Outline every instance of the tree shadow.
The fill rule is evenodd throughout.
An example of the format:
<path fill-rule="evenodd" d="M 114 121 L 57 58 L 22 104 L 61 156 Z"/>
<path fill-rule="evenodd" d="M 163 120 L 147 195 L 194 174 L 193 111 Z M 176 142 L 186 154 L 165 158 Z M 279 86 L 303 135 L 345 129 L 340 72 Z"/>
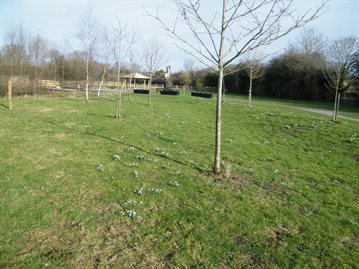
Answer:
<path fill-rule="evenodd" d="M 0 103 L 0 106 L 4 107 L 8 109 L 10 108 L 4 104 Z"/>
<path fill-rule="evenodd" d="M 111 118 L 113 119 L 116 117 L 112 115 L 113 116 L 107 115 L 103 115 L 92 113 L 88 113 L 86 114 L 90 116 L 101 117 Z"/>
<path fill-rule="evenodd" d="M 197 165 L 196 165 L 191 162 L 180 160 L 178 160 L 169 156 L 163 155 L 146 149 L 138 146 L 134 144 L 127 143 L 123 141 L 103 135 L 96 133 L 101 131 L 103 129 L 100 129 L 94 132 L 77 130 L 76 128 L 67 127 L 57 123 L 49 121 L 44 121 L 45 123 L 53 125 L 61 129 L 64 129 L 70 132 L 75 133 L 82 135 L 92 136 L 95 137 L 105 139 L 109 141 L 117 143 L 128 148 L 132 147 L 144 153 L 154 156 L 185 166 L 190 167 L 196 170 L 201 173 L 205 173 L 206 169 Z"/>

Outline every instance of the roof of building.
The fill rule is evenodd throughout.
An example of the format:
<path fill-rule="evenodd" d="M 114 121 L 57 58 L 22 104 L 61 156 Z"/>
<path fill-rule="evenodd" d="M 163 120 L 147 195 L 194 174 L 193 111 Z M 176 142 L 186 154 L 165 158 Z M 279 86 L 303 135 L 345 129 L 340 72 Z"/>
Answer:
<path fill-rule="evenodd" d="M 140 79 L 148 80 L 150 79 L 149 77 L 139 73 L 129 73 L 131 74 L 127 74 L 120 77 L 125 78 Z"/>

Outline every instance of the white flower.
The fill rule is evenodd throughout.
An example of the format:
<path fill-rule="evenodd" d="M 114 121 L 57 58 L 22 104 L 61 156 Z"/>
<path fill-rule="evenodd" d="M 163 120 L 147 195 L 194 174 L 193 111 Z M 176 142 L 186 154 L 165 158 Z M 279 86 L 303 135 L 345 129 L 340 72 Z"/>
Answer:
<path fill-rule="evenodd" d="M 120 156 L 118 154 L 114 154 L 113 156 L 113 160 L 117 161 L 120 160 Z"/>
<path fill-rule="evenodd" d="M 180 186 L 179 182 L 176 181 L 172 179 L 167 183 L 170 185 L 175 187 L 179 187 Z"/>
<path fill-rule="evenodd" d="M 104 167 L 102 164 L 99 164 L 96 168 L 98 171 L 103 172 L 105 168 Z"/>
<path fill-rule="evenodd" d="M 134 194 L 138 195 L 142 195 L 143 193 L 143 188 L 139 188 L 141 189 L 136 189 L 134 190 Z"/>

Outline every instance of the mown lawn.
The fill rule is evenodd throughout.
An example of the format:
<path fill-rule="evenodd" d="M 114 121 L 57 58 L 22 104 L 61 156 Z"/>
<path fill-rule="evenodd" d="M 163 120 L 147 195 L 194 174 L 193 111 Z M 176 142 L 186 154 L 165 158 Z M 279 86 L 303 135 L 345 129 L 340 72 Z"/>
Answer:
<path fill-rule="evenodd" d="M 254 104 L 257 104 L 271 106 L 277 106 L 310 108 L 318 109 L 327 110 L 333 111 L 334 101 L 332 103 L 324 102 L 315 102 L 296 100 L 292 100 L 278 99 L 266 97 L 253 96 L 253 100 Z M 348 105 L 341 102 L 339 112 L 339 116 L 345 116 L 357 119 L 359 119 L 359 106 L 354 106 Z M 241 95 L 227 94 L 227 101 L 236 103 L 239 102 L 243 102 L 243 104 L 247 102 L 248 96 L 246 95 Z M 325 118 L 330 118 L 330 115 Z"/>
<path fill-rule="evenodd" d="M 327 117 L 283 107 L 256 105 L 250 110 L 245 107 L 245 103 L 224 103 L 223 122 L 223 167 L 225 175 L 215 178 L 210 174 L 213 158 L 215 101 L 185 96 L 153 96 L 152 106 L 148 106 L 146 96 L 135 95 L 129 101 L 123 97 L 121 120 L 114 119 L 115 103 L 113 95 L 85 102 L 82 97 L 23 98 L 14 100 L 14 111 L 6 110 L 5 101 L 1 99 L 0 115 L 0 268 L 250 268 L 355 268 L 359 263 L 359 177 L 359 123 L 341 120 L 334 125 Z"/>

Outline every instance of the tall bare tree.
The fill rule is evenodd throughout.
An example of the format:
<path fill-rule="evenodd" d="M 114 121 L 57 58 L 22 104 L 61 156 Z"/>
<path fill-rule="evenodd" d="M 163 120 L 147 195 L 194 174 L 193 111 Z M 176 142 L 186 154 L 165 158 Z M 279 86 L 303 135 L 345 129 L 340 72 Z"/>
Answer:
<path fill-rule="evenodd" d="M 144 66 L 149 75 L 150 79 L 149 82 L 149 88 L 148 103 L 150 106 L 151 102 L 151 92 L 152 78 L 153 74 L 156 70 L 160 68 L 160 66 L 164 64 L 166 60 L 165 57 L 165 53 L 159 42 L 156 38 L 153 38 L 145 43 L 145 45 L 143 49 L 143 60 Z"/>
<path fill-rule="evenodd" d="M 135 30 L 130 28 L 126 25 L 121 23 L 118 17 L 116 17 L 116 24 L 113 28 L 112 43 L 113 43 L 112 50 L 112 54 L 115 60 L 117 68 L 117 87 L 116 110 L 116 116 L 115 114 L 116 120 L 120 118 L 121 103 L 122 93 L 122 86 L 120 89 L 121 65 L 124 60 L 129 54 L 132 48 L 137 41 L 137 34 Z"/>
<path fill-rule="evenodd" d="M 98 40 L 98 23 L 95 15 L 93 10 L 90 6 L 82 15 L 80 19 L 79 30 L 77 36 L 80 41 L 82 45 L 82 48 L 85 54 L 86 68 L 86 79 L 85 94 L 86 102 L 90 101 L 89 100 L 89 73 L 91 61 L 93 60 Z"/>
<path fill-rule="evenodd" d="M 227 66 L 240 56 L 248 52 L 255 50 L 260 47 L 270 44 L 286 35 L 292 31 L 303 26 L 318 17 L 320 11 L 324 7 L 326 2 L 322 3 L 312 11 L 310 9 L 303 14 L 297 14 L 293 1 L 279 0 L 222 0 L 220 8 L 213 8 L 214 12 L 211 16 L 207 16 L 203 11 L 203 1 L 197 0 L 174 0 L 181 18 L 177 18 L 171 27 L 161 19 L 158 15 L 148 14 L 157 20 L 168 33 L 174 38 L 176 46 L 187 53 L 192 55 L 197 60 L 218 72 L 216 118 L 215 149 L 215 158 L 213 170 L 215 174 L 220 174 L 221 150 L 221 114 L 223 70 Z M 179 26 L 184 23 L 194 39 L 189 38 L 185 31 L 181 31 Z"/>
<path fill-rule="evenodd" d="M 30 43 L 29 46 L 29 50 L 31 62 L 33 64 L 34 68 L 34 77 L 33 90 L 33 94 L 36 94 L 37 86 L 38 86 L 39 74 L 39 72 L 41 77 L 41 64 L 44 63 L 48 55 L 48 42 L 38 34 L 36 36 L 32 38 Z"/>
<path fill-rule="evenodd" d="M 327 69 L 324 72 L 328 88 L 329 88 L 335 91 L 335 95 L 333 115 L 332 120 L 336 122 L 338 114 L 340 101 L 340 96 L 344 91 L 348 89 L 353 78 L 352 78 L 350 74 L 350 70 L 353 64 L 352 60 L 356 49 L 357 44 L 357 40 L 354 36 L 339 39 L 332 42 L 328 49 L 328 53 L 329 61 Z"/>
<path fill-rule="evenodd" d="M 69 42 L 66 40 L 65 40 L 62 45 L 61 48 L 61 57 L 60 55 L 61 61 L 61 88 L 65 87 L 64 86 L 65 70 L 65 63 L 68 51 L 70 46 L 69 47 Z"/>
<path fill-rule="evenodd" d="M 109 33 L 107 28 L 106 27 L 102 27 L 101 32 L 101 38 L 102 40 L 100 57 L 103 62 L 102 66 L 103 68 L 102 76 L 101 77 L 101 81 L 98 90 L 97 97 L 101 96 L 100 95 L 101 89 L 104 82 L 104 79 L 106 75 L 107 69 L 109 64 L 109 60 L 111 55 L 111 42 Z"/>
<path fill-rule="evenodd" d="M 299 52 L 307 55 L 320 54 L 324 54 L 327 46 L 327 41 L 321 33 L 312 28 L 304 28 L 300 36 L 297 40 L 295 45 L 291 45 L 297 50 L 299 50 Z"/>

